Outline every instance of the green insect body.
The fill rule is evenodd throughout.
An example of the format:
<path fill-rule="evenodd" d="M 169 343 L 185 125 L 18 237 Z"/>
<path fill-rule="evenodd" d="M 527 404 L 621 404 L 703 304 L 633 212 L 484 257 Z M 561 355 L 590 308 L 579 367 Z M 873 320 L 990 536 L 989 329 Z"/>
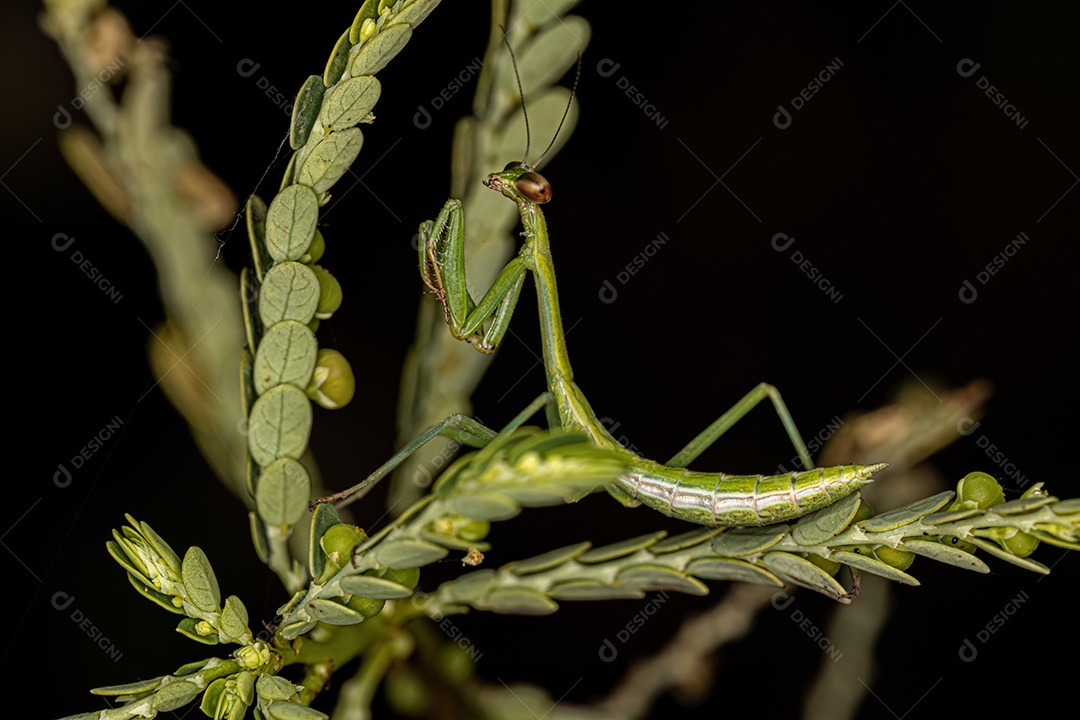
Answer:
<path fill-rule="evenodd" d="M 619 445 L 599 420 L 573 378 L 563 328 L 546 223 L 539 205 L 551 199 L 551 185 L 524 162 L 511 163 L 502 171 L 490 174 L 483 184 L 517 203 L 525 240 L 518 255 L 502 270 L 484 297 L 475 303 L 466 287 L 464 259 L 463 211 L 459 200 L 449 200 L 435 221 L 421 224 L 419 235 L 420 267 L 425 283 L 443 305 L 446 321 L 454 336 L 471 343 L 481 352 L 493 352 L 505 333 L 528 270 L 534 273 L 541 319 L 543 356 L 549 394 L 546 405 L 550 426 L 586 433 L 595 443 L 622 453 L 631 469 L 607 489 L 627 507 L 643 504 L 670 516 L 709 526 L 753 526 L 788 521 L 834 502 L 870 482 L 885 463 L 837 466 L 769 476 L 697 472 L 684 467 L 727 429 L 766 396 L 773 402 L 806 467 L 812 467 L 809 456 L 777 392 L 763 383 L 666 464 L 644 459 Z"/>

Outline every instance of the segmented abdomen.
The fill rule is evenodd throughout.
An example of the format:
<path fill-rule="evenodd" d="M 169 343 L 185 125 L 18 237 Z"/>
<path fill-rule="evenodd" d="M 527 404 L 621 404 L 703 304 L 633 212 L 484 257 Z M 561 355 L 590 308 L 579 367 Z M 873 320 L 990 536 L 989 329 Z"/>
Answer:
<path fill-rule="evenodd" d="M 616 484 L 624 491 L 647 506 L 674 517 L 699 524 L 716 527 L 765 525 L 794 519 L 838 500 L 873 480 L 873 474 L 887 466 L 883 463 L 827 467 L 801 472 L 770 476 L 696 472 L 642 460 L 630 474 L 620 477 Z"/>

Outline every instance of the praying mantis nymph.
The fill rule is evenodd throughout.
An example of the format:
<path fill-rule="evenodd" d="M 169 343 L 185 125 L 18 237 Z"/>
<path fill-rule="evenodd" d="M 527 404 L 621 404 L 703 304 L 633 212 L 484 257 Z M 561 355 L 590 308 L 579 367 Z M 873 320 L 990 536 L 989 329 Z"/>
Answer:
<path fill-rule="evenodd" d="M 595 443 L 624 455 L 629 470 L 606 489 L 627 507 L 645 505 L 676 518 L 713 527 L 752 526 L 788 521 L 833 503 L 873 480 L 874 474 L 887 466 L 883 463 L 813 468 L 809 453 L 777 389 L 762 382 L 665 464 L 644 458 L 624 448 L 604 427 L 574 380 L 566 344 L 547 227 L 540 205 L 552 200 L 551 184 L 535 170 L 552 145 L 530 166 L 527 141 L 524 160 L 509 162 L 502 171 L 489 174 L 483 184 L 517 204 L 525 239 L 518 254 L 501 271 L 478 303 L 467 290 L 463 209 L 460 200 L 449 199 L 435 220 L 420 224 L 418 248 L 421 274 L 426 286 L 440 301 L 450 333 L 485 353 L 492 353 L 506 334 L 528 270 L 534 275 L 537 290 L 547 390 L 502 431 L 510 431 L 543 406 L 550 426 L 585 433 Z M 766 397 L 771 400 L 806 470 L 778 475 L 740 475 L 692 471 L 685 467 Z M 469 417 L 452 416 L 419 437 L 361 484 L 321 501 L 358 497 L 409 453 L 438 434 L 451 434 L 469 445 L 482 446 L 498 434 Z"/>
<path fill-rule="evenodd" d="M 424 282 L 442 303 L 450 332 L 483 352 L 493 352 L 505 334 L 528 270 L 533 273 L 537 290 L 547 391 L 533 405 L 544 404 L 550 426 L 585 433 L 597 444 L 623 453 L 631 470 L 608 487 L 609 492 L 627 507 L 643 504 L 680 519 L 711 526 L 762 525 L 789 520 L 832 503 L 868 483 L 885 464 L 839 466 L 814 469 L 808 451 L 778 391 L 762 382 L 665 464 L 643 458 L 622 447 L 599 420 L 575 381 L 567 350 L 546 223 L 540 206 L 553 198 L 551 184 L 535 170 L 555 142 L 532 164 L 528 164 L 529 141 L 522 161 L 508 163 L 502 171 L 489 174 L 483 184 L 517 204 L 523 228 L 524 242 L 518 255 L 506 265 L 477 304 L 467 290 L 464 254 L 463 210 L 459 200 L 450 199 L 434 221 L 421 224 L 419 236 L 420 267 Z M 774 405 L 806 471 L 772 476 L 697 472 L 685 467 L 766 396 Z M 527 109 L 522 95 L 522 106 L 528 128 Z"/>

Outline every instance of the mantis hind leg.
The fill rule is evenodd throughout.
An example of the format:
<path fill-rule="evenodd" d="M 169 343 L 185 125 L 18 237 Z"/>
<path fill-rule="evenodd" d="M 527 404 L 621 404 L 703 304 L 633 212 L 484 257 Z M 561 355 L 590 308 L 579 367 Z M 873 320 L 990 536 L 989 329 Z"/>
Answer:
<path fill-rule="evenodd" d="M 760 383 L 719 418 L 697 436 L 665 464 L 670 466 L 684 467 L 695 459 L 744 416 L 764 399 L 770 399 L 800 459 L 804 470 L 809 470 L 814 468 L 809 452 L 778 390 L 773 386 L 766 383 Z"/>
<path fill-rule="evenodd" d="M 460 414 L 453 414 L 429 429 L 407 444 L 385 463 L 359 483 L 345 490 L 317 499 L 310 504 L 311 508 L 317 504 L 331 502 L 343 507 L 363 497 L 380 480 L 408 458 L 411 454 L 436 437 L 442 435 L 472 447 L 484 447 L 499 434 L 470 417 Z"/>
<path fill-rule="evenodd" d="M 406 445 L 385 463 L 361 482 L 345 490 L 314 500 L 311 505 L 328 502 L 335 502 L 342 507 L 362 498 L 378 481 L 391 472 L 414 452 L 437 436 L 446 436 L 464 445 L 481 448 L 485 446 L 498 436 L 516 430 L 541 408 L 553 402 L 553 396 L 548 391 L 541 395 L 516 416 L 500 431 L 492 430 L 471 417 L 460 414 L 451 415 L 439 423 L 433 426 Z"/>

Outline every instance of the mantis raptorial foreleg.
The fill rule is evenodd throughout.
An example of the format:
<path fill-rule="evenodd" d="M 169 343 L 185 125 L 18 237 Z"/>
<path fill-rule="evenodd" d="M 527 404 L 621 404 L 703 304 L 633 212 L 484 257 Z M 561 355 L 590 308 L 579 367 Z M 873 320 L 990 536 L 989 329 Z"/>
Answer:
<path fill-rule="evenodd" d="M 517 303 L 524 280 L 526 267 L 523 258 L 517 257 L 504 267 L 479 303 L 475 303 L 468 290 L 464 261 L 464 225 L 461 201 L 452 198 L 445 205 L 435 221 L 428 221 L 419 226 L 418 247 L 423 278 L 425 283 L 443 305 L 446 321 L 454 337 L 471 342 L 480 352 L 492 353 L 507 331 L 509 320 Z"/>

